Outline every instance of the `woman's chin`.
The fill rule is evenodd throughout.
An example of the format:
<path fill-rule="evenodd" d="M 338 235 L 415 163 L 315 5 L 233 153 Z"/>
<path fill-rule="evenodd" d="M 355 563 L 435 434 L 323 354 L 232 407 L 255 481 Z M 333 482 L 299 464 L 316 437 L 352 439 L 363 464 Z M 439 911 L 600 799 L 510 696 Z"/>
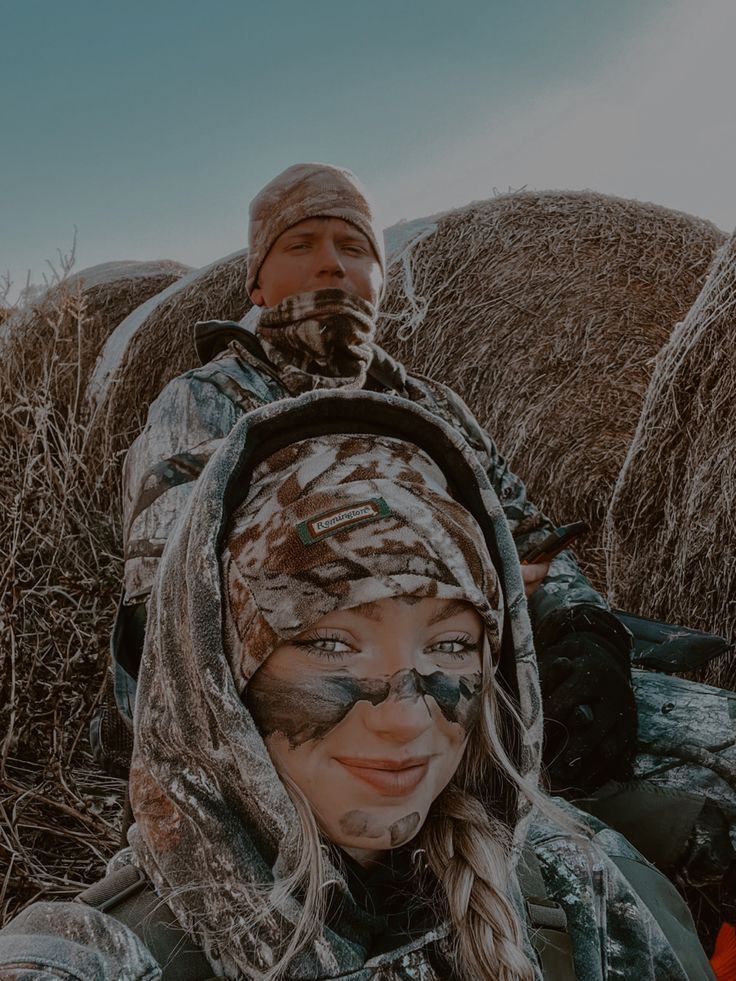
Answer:
<path fill-rule="evenodd" d="M 407 843 L 420 831 L 426 818 L 426 809 L 418 802 L 413 804 L 405 801 L 402 805 L 358 807 L 350 808 L 324 824 L 323 831 L 331 841 L 346 850 L 379 851 L 391 850 Z"/>

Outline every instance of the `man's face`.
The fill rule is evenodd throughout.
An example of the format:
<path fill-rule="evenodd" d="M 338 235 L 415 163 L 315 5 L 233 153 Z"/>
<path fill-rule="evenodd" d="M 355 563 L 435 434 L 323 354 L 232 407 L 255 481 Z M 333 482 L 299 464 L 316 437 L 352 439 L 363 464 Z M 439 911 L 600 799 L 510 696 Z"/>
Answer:
<path fill-rule="evenodd" d="M 271 248 L 259 271 L 257 284 L 250 294 L 255 305 L 273 307 L 290 295 L 337 287 L 377 305 L 382 283 L 381 269 L 370 242 L 356 226 L 339 218 L 318 218 L 304 219 L 281 234 Z"/>

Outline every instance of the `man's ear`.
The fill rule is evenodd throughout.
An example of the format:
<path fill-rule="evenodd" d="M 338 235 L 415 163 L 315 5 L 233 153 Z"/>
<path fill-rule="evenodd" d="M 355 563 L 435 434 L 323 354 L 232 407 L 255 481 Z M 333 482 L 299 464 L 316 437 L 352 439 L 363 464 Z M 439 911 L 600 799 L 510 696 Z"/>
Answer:
<path fill-rule="evenodd" d="M 261 307 L 265 305 L 263 293 L 262 289 L 257 284 L 250 290 L 250 297 L 254 305 Z"/>

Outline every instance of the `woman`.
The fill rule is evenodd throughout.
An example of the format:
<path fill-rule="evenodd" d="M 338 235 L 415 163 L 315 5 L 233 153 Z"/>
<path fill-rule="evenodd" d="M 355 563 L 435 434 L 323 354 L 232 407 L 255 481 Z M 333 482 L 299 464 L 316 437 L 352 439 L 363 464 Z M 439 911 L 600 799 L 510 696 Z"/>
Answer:
<path fill-rule="evenodd" d="M 1 978 L 157 978 L 167 962 L 170 977 L 333 979 L 537 979 L 622 977 L 684 979 L 712 977 L 685 909 L 624 840 L 588 817 L 578 829 L 537 790 L 541 725 L 536 669 L 518 561 L 499 502 L 472 452 L 456 433 L 421 409 L 388 395 L 318 391 L 253 412 L 236 426 L 205 471 L 165 552 L 153 602 L 136 704 L 136 740 L 130 787 L 135 819 L 122 869 L 76 904 L 36 904 L 0 934 Z M 657 902 L 676 912 L 657 921 L 621 870 L 656 877 Z M 162 940 L 161 908 L 176 921 Z"/>

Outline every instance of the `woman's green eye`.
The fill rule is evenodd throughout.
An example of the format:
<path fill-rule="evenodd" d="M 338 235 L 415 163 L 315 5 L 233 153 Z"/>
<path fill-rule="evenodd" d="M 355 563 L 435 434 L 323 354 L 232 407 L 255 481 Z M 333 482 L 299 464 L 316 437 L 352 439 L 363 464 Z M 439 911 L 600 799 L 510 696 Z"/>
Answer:
<path fill-rule="evenodd" d="M 352 653 L 354 652 L 354 648 L 339 637 L 331 636 L 311 635 L 294 641 L 293 642 L 295 646 L 314 652 L 319 655 L 327 657 L 336 657 Z"/>
<path fill-rule="evenodd" d="M 330 639 L 319 639 L 310 642 L 312 647 L 313 646 L 318 649 L 333 653 L 350 651 L 350 648 L 344 642 Z"/>
<path fill-rule="evenodd" d="M 471 653 L 476 653 L 478 650 L 478 644 L 465 639 L 453 639 L 438 642 L 432 646 L 431 651 L 437 653 L 446 654 L 457 658 L 461 658 Z"/>

